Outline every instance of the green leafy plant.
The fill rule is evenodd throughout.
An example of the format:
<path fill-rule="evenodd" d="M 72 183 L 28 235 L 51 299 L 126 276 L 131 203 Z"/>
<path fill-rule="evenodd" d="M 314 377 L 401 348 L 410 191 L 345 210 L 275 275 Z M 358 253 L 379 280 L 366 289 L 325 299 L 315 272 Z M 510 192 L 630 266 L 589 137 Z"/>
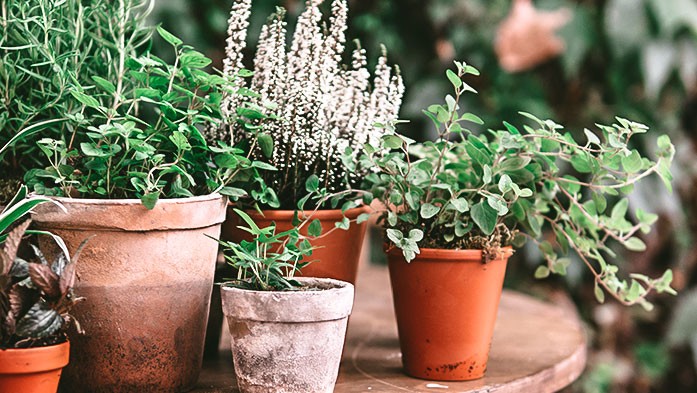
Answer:
<path fill-rule="evenodd" d="M 272 291 L 292 290 L 302 285 L 292 278 L 309 262 L 300 262 L 303 258 L 312 254 L 312 247 L 308 239 L 300 235 L 297 227 L 287 231 L 276 233 L 275 224 L 265 228 L 259 228 L 248 214 L 238 209 L 234 209 L 247 226 L 237 226 L 252 235 L 252 241 L 244 240 L 238 243 L 223 241 L 219 241 L 223 248 L 226 260 L 237 272 L 237 278 L 225 284 L 251 290 Z"/>
<path fill-rule="evenodd" d="M 44 233 L 35 231 L 26 231 L 31 221 L 24 218 L 33 206 L 46 202 L 45 198 L 32 196 L 27 198 L 25 187 L 16 196 L 12 202 L 0 215 L 0 272 L 0 348 L 22 348 L 57 344 L 66 341 L 65 331 L 73 322 L 77 323 L 70 314 L 72 307 L 83 299 L 75 295 L 73 288 L 76 276 L 75 264 L 85 241 L 71 259 L 61 239 L 54 236 L 57 241 L 60 251 L 51 264 L 39 249 L 31 244 L 38 263 L 29 262 L 18 256 L 21 243 L 25 233 Z"/>
<path fill-rule="evenodd" d="M 628 199 L 624 197 L 631 192 L 635 183 L 656 173 L 670 190 L 672 177 L 669 170 L 675 149 L 665 135 L 657 137 L 656 162 L 630 148 L 630 139 L 635 135 L 647 132 L 647 126 L 620 118 L 611 126 L 598 125 L 599 133 L 585 129 L 586 143 L 577 142 L 562 126 L 550 120 L 541 120 L 530 114 L 521 113 L 534 122 L 534 126 L 524 126 L 522 130 L 504 121 L 504 130 L 491 130 L 478 136 L 466 128 L 468 123 L 483 124 L 479 117 L 471 113 L 461 113 L 459 104 L 463 94 L 476 91 L 463 79 L 480 73 L 471 66 L 456 61 L 456 71 L 448 70 L 446 74 L 455 91 L 454 96 L 448 95 L 444 104 L 431 106 L 424 112 L 440 132 L 436 141 L 419 144 L 391 130 L 382 139 L 382 146 L 368 146 L 370 153 L 363 159 L 380 170 L 366 178 L 371 194 L 386 206 L 382 216 L 389 241 L 402 250 L 407 261 L 414 259 L 422 247 L 454 249 L 483 249 L 485 261 L 495 255 L 501 247 L 512 245 L 520 247 L 527 239 L 537 243 L 547 262 L 538 268 L 536 277 L 545 277 L 551 272 L 564 275 L 571 260 L 563 256 L 573 249 L 594 275 L 598 301 L 604 300 L 605 291 L 625 304 L 639 303 L 650 308 L 646 296 L 652 291 L 675 293 L 670 287 L 672 273 L 669 269 L 659 280 L 636 274 L 626 281 L 617 276 L 618 268 L 607 260 L 615 255 L 611 240 L 633 251 L 642 251 L 646 246 L 637 235 L 649 232 L 656 215 L 636 209 L 633 218 L 628 216 Z M 543 228 L 550 228 L 555 239 L 543 239 Z"/>
<path fill-rule="evenodd" d="M 151 209 L 159 198 L 187 197 L 218 191 L 236 200 L 260 182 L 247 185 L 248 180 L 259 178 L 258 169 L 275 169 L 269 165 L 251 160 L 243 149 L 221 143 L 209 145 L 201 134 L 204 127 L 214 127 L 221 121 L 220 104 L 222 95 L 253 94 L 247 89 L 239 92 L 236 77 L 225 78 L 205 71 L 212 61 L 162 28 L 152 27 L 145 21 L 153 2 L 138 0 L 121 0 L 117 2 L 98 2 L 84 6 L 77 2 L 39 2 L 35 5 L 11 6 L 4 27 L 12 33 L 6 43 L 11 49 L 5 57 L 18 63 L 37 58 L 54 65 L 55 82 L 47 81 L 45 76 L 19 66 L 20 74 L 7 78 L 7 83 L 14 86 L 10 104 L 24 108 L 14 135 L 6 144 L 23 143 L 34 133 L 41 131 L 38 147 L 44 156 L 45 167 L 29 169 L 25 176 L 28 185 L 40 194 L 100 198 L 139 198 Z M 66 24 L 72 34 L 83 39 L 72 46 L 51 39 L 40 22 L 43 18 L 58 26 Z M 155 33 L 173 48 L 173 61 L 166 61 L 152 54 L 148 48 Z M 249 107 L 243 116 L 234 116 L 232 122 L 264 119 L 264 114 Z M 53 119 L 40 121 L 46 98 L 52 99 Z M 34 98 L 36 86 L 46 93 Z"/>

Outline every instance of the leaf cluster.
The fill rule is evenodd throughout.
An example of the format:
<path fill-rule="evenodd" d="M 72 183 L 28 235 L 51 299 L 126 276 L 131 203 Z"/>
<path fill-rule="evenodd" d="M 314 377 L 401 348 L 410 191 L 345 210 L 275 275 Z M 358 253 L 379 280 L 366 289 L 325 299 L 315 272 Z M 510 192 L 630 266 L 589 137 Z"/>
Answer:
<path fill-rule="evenodd" d="M 297 227 L 276 234 L 275 224 L 264 228 L 259 228 L 252 218 L 242 210 L 234 209 L 247 226 L 238 226 L 238 228 L 250 234 L 252 239 L 251 241 L 244 240 L 238 243 L 219 240 L 226 260 L 237 272 L 236 279 L 225 284 L 251 290 L 268 291 L 294 290 L 302 285 L 292 278 L 309 262 L 301 262 L 302 259 L 312 254 L 312 247 L 309 240 L 301 235 Z"/>
<path fill-rule="evenodd" d="M 477 69 L 456 61 L 456 71 L 448 70 L 446 75 L 454 89 L 454 95 L 448 95 L 443 104 L 429 106 L 424 112 L 440 132 L 437 140 L 419 144 L 395 132 L 383 137 L 381 146 L 369 146 L 366 150 L 373 153 L 362 158 L 380 170 L 366 178 L 366 186 L 374 197 L 386 206 L 383 215 L 389 241 L 402 250 L 408 262 L 417 256 L 421 247 L 454 249 L 471 248 L 484 249 L 486 255 L 494 255 L 497 248 L 511 244 L 520 247 L 527 239 L 536 242 L 547 260 L 535 274 L 542 278 L 550 273 L 565 274 L 570 261 L 565 255 L 574 250 L 595 276 L 599 301 L 604 300 L 602 288 L 626 304 L 638 303 L 650 307 L 645 297 L 652 290 L 672 292 L 670 270 L 659 280 L 634 274 L 629 281 L 617 277 L 618 267 L 608 262 L 615 254 L 611 247 L 613 242 L 635 251 L 641 251 L 646 247 L 638 235 L 649 231 L 657 216 L 637 209 L 631 218 L 627 196 L 631 193 L 635 183 L 656 173 L 670 190 L 672 178 L 669 169 L 675 151 L 667 136 L 658 136 L 655 161 L 630 148 L 631 137 L 649 130 L 644 125 L 620 118 L 611 126 L 597 125 L 599 132 L 585 130 L 585 141 L 579 142 L 559 124 L 524 113 L 534 124 L 520 129 L 505 121 L 501 130 L 490 129 L 480 135 L 467 129 L 469 123 L 483 124 L 477 115 L 460 111 L 460 100 L 463 94 L 475 91 L 466 81 L 468 75 L 479 75 Z M 553 234 L 553 240 L 544 240 L 545 229 Z"/>
<path fill-rule="evenodd" d="M 58 58 L 71 60 L 65 65 L 54 65 L 62 82 L 44 81 L 45 77 L 30 71 L 7 81 L 12 86 L 26 80 L 34 83 L 15 88 L 15 95 L 8 99 L 13 105 L 28 106 L 20 123 L 9 143 L 21 143 L 13 150 L 20 153 L 22 144 L 38 147 L 43 156 L 42 165 L 28 170 L 24 178 L 31 189 L 41 194 L 101 198 L 139 198 L 151 209 L 159 198 L 187 197 L 218 191 L 235 199 L 246 195 L 248 189 L 265 188 L 257 185 L 258 169 L 272 169 L 269 165 L 251 160 L 242 148 L 221 143 L 209 145 L 201 133 L 204 127 L 214 126 L 221 121 L 220 105 L 222 94 L 252 94 L 247 90 L 238 93 L 237 80 L 206 72 L 211 60 L 162 28 L 147 25 L 150 1 L 122 0 L 117 2 L 97 2 L 84 6 L 76 2 L 40 2 L 34 7 L 19 8 L 15 19 L 6 20 L 10 30 L 17 30 L 24 41 L 13 43 L 13 50 L 7 56 L 20 62 L 37 55 L 52 65 Z M 33 25 L 41 14 L 56 24 L 71 22 L 71 33 L 84 39 L 73 47 L 54 42 Z M 155 33 L 173 49 L 174 61 L 166 61 L 152 54 L 149 49 Z M 55 112 L 51 119 L 40 121 L 43 101 L 48 97 L 33 97 L 33 88 L 42 82 L 39 87 L 52 97 Z M 264 116 L 248 107 L 245 115 L 232 120 L 244 123 Z M 40 130 L 42 136 L 35 145 L 26 141 Z M 74 62 L 96 65 L 72 68 Z M 93 17 L 82 20 L 86 12 Z"/>
<path fill-rule="evenodd" d="M 65 250 L 65 245 L 59 240 L 59 246 L 61 250 L 51 264 L 36 246 L 31 245 L 38 263 L 29 262 L 18 256 L 20 245 L 31 221 L 22 219 L 31 205 L 45 202 L 39 197 L 22 198 L 10 205 L 0 216 L 0 220 L 4 223 L 11 221 L 12 229 L 0 231 L 3 235 L 0 252 L 0 349 L 51 345 L 65 341 L 65 332 L 71 322 L 76 322 L 69 313 L 72 307 L 83 299 L 76 297 L 73 290 L 76 274 L 75 268 L 79 254 L 85 242 L 78 249 L 72 260 Z"/>

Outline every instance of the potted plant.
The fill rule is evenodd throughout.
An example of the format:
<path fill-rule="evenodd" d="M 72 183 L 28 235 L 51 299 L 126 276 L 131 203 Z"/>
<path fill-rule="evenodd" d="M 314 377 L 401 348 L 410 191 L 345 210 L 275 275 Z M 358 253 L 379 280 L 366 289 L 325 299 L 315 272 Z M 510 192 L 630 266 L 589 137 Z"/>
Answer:
<path fill-rule="evenodd" d="M 222 284 L 221 288 L 224 311 L 232 338 L 231 346 L 238 386 L 242 393 L 295 392 L 299 393 L 332 392 L 337 378 L 349 315 L 353 306 L 354 287 L 351 283 L 325 278 L 297 278 L 293 275 L 299 271 L 304 257 L 311 255 L 312 247 L 296 228 L 279 233 L 274 225 L 260 229 L 253 219 L 241 210 L 233 209 L 246 224 L 239 228 L 251 234 L 253 240 L 238 243 L 222 241 L 225 257 L 237 272 L 236 279 Z"/>
<path fill-rule="evenodd" d="M 302 232 L 317 238 L 311 241 L 317 248 L 313 255 L 319 262 L 307 266 L 301 273 L 306 276 L 334 278 L 354 283 L 369 210 L 360 204 L 360 196 L 353 191 L 370 169 L 357 166 L 355 160 L 362 151 L 364 142 L 376 143 L 383 131 L 375 124 L 396 121 L 404 88 L 398 69 L 392 71 L 384 54 L 378 60 L 374 79 L 371 83 L 364 49 L 354 49 L 351 67 L 340 64 L 346 41 L 347 0 L 334 0 L 328 28 L 324 28 L 320 6 L 322 1 L 309 1 L 298 19 L 290 47 L 286 45 L 285 9 L 279 8 L 262 29 L 254 61 L 254 71 L 249 85 L 260 93 L 255 96 L 226 96 L 222 103 L 224 113 L 233 112 L 241 99 L 261 108 L 265 102 L 273 102 L 263 113 L 277 120 L 265 122 L 251 132 L 234 123 L 209 132 L 209 141 L 221 140 L 248 145 L 257 141 L 253 155 L 279 169 L 262 174 L 262 180 L 271 187 L 264 193 L 252 193 L 253 198 L 262 206 L 259 213 L 247 208 L 247 212 L 262 228 L 275 221 L 278 230 L 284 231 L 307 218 L 312 218 Z M 224 74 L 235 75 L 243 71 L 242 54 L 245 47 L 251 0 L 234 1 L 229 25 Z M 238 239 L 245 234 L 236 230 L 236 217 L 230 207 L 223 237 L 229 239 Z M 319 209 L 306 208 L 308 200 L 321 204 Z"/>
<path fill-rule="evenodd" d="M 57 390 L 62 368 L 68 364 L 70 345 L 65 332 L 74 320 L 70 313 L 73 306 L 82 300 L 74 294 L 75 268 L 79 251 L 71 258 L 61 249 L 51 264 L 39 249 L 32 245 L 37 262 L 28 262 L 18 256 L 23 237 L 30 223 L 25 217 L 33 207 L 48 200 L 41 197 L 26 197 L 26 188 L 22 188 L 0 214 L 0 392 L 53 393 Z"/>
<path fill-rule="evenodd" d="M 542 120 L 524 113 L 534 124 L 520 129 L 504 121 L 504 130 L 491 130 L 478 135 L 467 129 L 469 123 L 483 124 L 476 115 L 460 112 L 462 94 L 475 91 L 462 79 L 479 73 L 474 67 L 456 61 L 456 71 L 448 70 L 447 76 L 456 94 L 447 96 L 444 104 L 430 106 L 424 111 L 438 129 L 438 140 L 418 144 L 394 132 L 382 137 L 382 144 L 368 149 L 376 152 L 362 158 L 381 170 L 366 177 L 374 198 L 385 205 L 381 218 L 386 229 L 389 266 L 404 367 L 407 374 L 421 378 L 439 380 L 465 380 L 478 378 L 484 375 L 507 260 L 513 251 L 528 239 L 537 244 L 546 261 L 534 274 L 543 278 L 552 273 L 564 274 L 572 260 L 565 256 L 571 249 L 594 276 L 596 297 L 602 302 L 607 294 L 628 305 L 638 303 L 648 308 L 647 295 L 653 290 L 672 293 L 670 270 L 657 280 L 633 273 L 628 281 L 617 276 L 618 267 L 611 263 L 615 245 L 639 252 L 646 247 L 637 235 L 648 232 L 656 216 L 638 209 L 629 217 L 627 196 L 636 182 L 656 173 L 669 189 L 671 178 L 669 168 L 675 150 L 666 135 L 657 137 L 656 162 L 643 156 L 629 145 L 632 136 L 648 131 L 646 126 L 620 118 L 611 126 L 599 126 L 599 133 L 584 129 L 586 141 L 580 142 L 552 120 Z M 542 236 L 546 229 L 553 237 Z M 390 151 L 380 153 L 380 146 Z"/>
<path fill-rule="evenodd" d="M 75 285 L 83 295 L 95 299 L 76 313 L 88 333 L 73 337 L 72 360 L 61 381 L 67 391 L 184 391 L 194 386 L 201 368 L 203 343 L 217 252 L 216 245 L 206 241 L 204 235 L 218 238 L 227 202 L 223 194 L 235 199 L 249 190 L 264 190 L 258 181 L 251 185 L 246 182 L 259 176 L 257 170 L 270 168 L 268 164 L 253 161 L 243 149 L 222 143 L 208 144 L 202 136 L 202 129 L 221 120 L 220 105 L 222 93 L 237 94 L 236 81 L 204 70 L 212 61 L 166 31 L 146 23 L 150 2 L 123 0 L 85 3 L 70 1 L 57 4 L 47 1 L 9 7 L 8 25 L 14 57 L 22 58 L 22 51 L 33 51 L 32 41 L 53 40 L 53 35 L 44 36 L 44 26 L 34 21 L 46 19 L 51 24 L 72 26 L 70 32 L 79 41 L 52 41 L 41 53 L 49 63 L 55 59 L 71 59 L 67 64 L 53 61 L 54 69 L 67 84 L 47 84 L 44 88 L 61 90 L 54 103 L 60 122 L 42 128 L 38 145 L 48 165 L 31 169 L 24 176 L 32 191 L 57 197 L 66 211 L 42 205 L 33 217 L 37 227 L 59 234 L 74 251 L 82 239 L 94 235 L 77 270 L 81 280 Z M 162 60 L 150 51 L 153 36 L 172 47 L 171 61 Z M 34 92 L 22 89 L 12 99 L 32 102 Z M 15 140 L 24 142 L 32 133 L 22 128 Z M 250 107 L 243 114 L 255 119 L 263 116 Z M 72 67 L 82 67 L 75 74 Z"/>

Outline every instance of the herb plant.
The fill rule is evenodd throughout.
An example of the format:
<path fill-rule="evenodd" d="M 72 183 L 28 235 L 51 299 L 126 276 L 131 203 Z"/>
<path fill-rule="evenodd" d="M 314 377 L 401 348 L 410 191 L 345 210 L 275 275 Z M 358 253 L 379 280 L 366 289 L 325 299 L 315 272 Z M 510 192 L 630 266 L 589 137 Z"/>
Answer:
<path fill-rule="evenodd" d="M 153 6 L 150 0 L 120 0 L 116 2 L 97 1 L 85 6 L 76 1 L 52 2 L 41 1 L 36 5 L 12 5 L 8 11 L 14 17 L 5 19 L 4 27 L 13 33 L 6 44 L 12 48 L 6 57 L 17 62 L 42 59 L 38 64 L 52 64 L 57 77 L 52 81 L 39 74 L 24 71 L 20 79 L 8 78 L 6 83 L 14 85 L 13 96 L 7 99 L 10 105 L 26 105 L 22 120 L 13 122 L 15 143 L 22 143 L 40 128 L 42 137 L 38 141 L 38 147 L 45 157 L 46 167 L 29 169 L 25 176 L 28 185 L 40 194 L 100 198 L 139 198 L 151 209 L 159 198 L 187 197 L 218 191 L 235 199 L 246 194 L 246 181 L 258 177 L 257 169 L 273 169 L 269 164 L 251 161 L 244 150 L 221 143 L 209 146 L 201 133 L 202 128 L 221 121 L 220 104 L 223 93 L 234 96 L 238 93 L 235 77 L 225 78 L 204 70 L 212 61 L 165 30 L 148 25 L 145 19 Z M 149 49 L 154 32 L 173 47 L 173 61 L 168 62 L 152 54 Z M 64 26 L 80 41 L 52 41 L 41 19 L 50 20 L 50 26 Z M 54 105 L 47 110 L 53 119 L 41 121 L 45 98 L 50 98 Z M 249 107 L 244 114 L 256 120 L 264 115 Z M 46 92 L 40 97 L 33 97 L 37 87 Z M 235 116 L 231 121 L 245 122 L 247 118 Z"/>
<path fill-rule="evenodd" d="M 253 241 L 244 240 L 238 243 L 223 241 L 218 241 L 223 247 L 225 258 L 237 273 L 237 278 L 225 284 L 251 290 L 268 291 L 292 290 L 302 285 L 292 278 L 304 266 L 308 264 L 300 260 L 312 254 L 312 247 L 308 239 L 301 236 L 297 228 L 277 233 L 274 225 L 264 228 L 259 228 L 251 218 L 245 212 L 238 209 L 234 209 L 247 226 L 237 226 L 241 229 L 251 234 Z"/>
<path fill-rule="evenodd" d="M 500 247 L 511 245 L 519 247 L 527 240 L 535 242 L 544 255 L 547 263 L 537 269 L 536 277 L 546 277 L 550 272 L 564 275 L 571 260 L 563 256 L 573 249 L 595 277 L 596 296 L 602 303 L 606 292 L 626 305 L 638 303 L 650 308 L 646 296 L 652 291 L 675 293 L 670 287 L 673 273 L 669 270 L 658 280 L 633 273 L 628 281 L 618 277 L 618 267 L 607 260 L 615 256 L 612 241 L 633 251 L 642 251 L 646 247 L 638 235 L 649 231 L 657 216 L 636 208 L 633 218 L 628 216 L 629 200 L 625 197 L 632 191 L 634 184 L 652 174 L 657 174 L 669 190 L 672 178 L 669 169 L 675 150 L 666 135 L 658 136 L 655 162 L 630 147 L 631 136 L 647 132 L 647 126 L 620 118 L 611 126 L 598 125 L 599 133 L 584 129 L 586 143 L 579 142 L 561 126 L 550 120 L 541 120 L 530 114 L 522 113 L 536 124 L 520 129 L 504 121 L 504 130 L 494 130 L 478 135 L 467 129 L 469 123 L 482 124 L 480 118 L 470 113 L 461 113 L 460 100 L 465 93 L 476 91 L 463 80 L 468 75 L 480 75 L 476 68 L 456 61 L 456 72 L 448 69 L 447 74 L 455 93 L 446 97 L 445 104 L 433 105 L 424 111 L 438 129 L 438 140 L 419 144 L 389 129 L 380 146 L 367 146 L 366 164 L 380 168 L 380 172 L 367 176 L 367 184 L 373 196 L 387 207 L 382 214 L 389 242 L 402 250 L 406 261 L 413 260 L 422 247 L 452 249 L 483 249 L 485 261 L 494 257 Z M 542 235 L 547 228 L 555 235 L 549 239 Z"/>
<path fill-rule="evenodd" d="M 244 96 L 226 95 L 222 102 L 224 113 L 233 114 L 241 99 L 260 109 L 266 107 L 262 112 L 277 120 L 266 122 L 259 127 L 239 127 L 239 123 L 230 123 L 218 129 L 212 129 L 208 136 L 209 141 L 222 140 L 232 143 L 252 143 L 249 139 L 258 141 L 258 148 L 253 149 L 255 156 L 273 165 L 278 171 L 262 173 L 263 178 L 276 192 L 256 195 L 256 200 L 269 207 L 291 210 L 301 207 L 303 198 L 307 196 L 306 181 L 313 175 L 319 179 L 319 188 L 333 194 L 353 189 L 370 170 L 356 166 L 356 160 L 365 143 L 377 143 L 383 130 L 377 125 L 395 121 L 401 104 L 404 87 L 398 69 L 392 71 L 384 54 L 379 58 L 372 84 L 364 50 L 359 47 L 354 51 L 350 67 L 343 66 L 341 62 L 346 40 L 347 0 L 334 0 L 331 6 L 332 11 L 328 27 L 323 24 L 320 8 L 322 1 L 306 1 L 306 9 L 298 18 L 290 47 L 286 46 L 285 10 L 279 9 L 262 29 L 254 61 L 254 72 L 249 86 L 257 91 L 258 95 Z M 242 55 L 246 39 L 251 0 L 241 0 L 233 3 L 229 26 L 224 71 L 225 75 L 235 75 L 243 71 Z M 349 192 L 336 199 L 336 205 L 343 199 L 350 199 Z M 272 106 L 264 105 L 272 101 Z"/>

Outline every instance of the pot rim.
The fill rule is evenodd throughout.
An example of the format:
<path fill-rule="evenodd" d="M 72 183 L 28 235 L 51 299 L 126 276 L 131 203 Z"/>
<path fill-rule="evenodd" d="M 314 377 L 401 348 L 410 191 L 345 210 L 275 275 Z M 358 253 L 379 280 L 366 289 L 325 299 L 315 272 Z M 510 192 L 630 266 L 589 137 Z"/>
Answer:
<path fill-rule="evenodd" d="M 428 263 L 441 261 L 446 262 L 481 262 L 483 257 L 483 250 L 479 249 L 449 249 L 427 248 L 420 248 L 420 252 L 412 262 L 416 262 L 420 259 L 430 259 L 435 260 Z M 501 252 L 495 260 L 508 259 L 515 251 L 512 246 L 500 247 Z M 402 250 L 392 245 L 385 245 L 389 247 L 387 251 L 388 256 L 403 258 Z"/>
<path fill-rule="evenodd" d="M 50 198 L 62 204 L 74 204 L 97 205 L 117 205 L 121 206 L 134 205 L 142 205 L 142 200 L 135 198 L 110 198 L 106 199 L 92 198 L 82 198 L 64 197 L 52 196 Z M 158 199 L 157 205 L 161 204 L 183 204 L 201 202 L 216 200 L 223 196 L 217 192 L 209 194 L 191 197 L 177 198 L 162 198 Z"/>
<path fill-rule="evenodd" d="M 247 293 L 256 294 L 260 296 L 264 296 L 267 294 L 281 294 L 284 296 L 295 296 L 296 294 L 323 293 L 327 291 L 344 290 L 354 285 L 346 281 L 329 278 L 315 277 L 292 277 L 291 279 L 302 283 L 303 282 L 317 281 L 334 285 L 332 288 L 322 289 L 311 291 L 268 291 L 252 290 L 226 285 L 227 284 L 234 281 L 226 281 L 219 284 L 222 289 L 228 291 L 241 291 Z"/>
<path fill-rule="evenodd" d="M 33 208 L 32 217 L 38 228 L 51 230 L 56 229 L 139 232 L 181 230 L 207 228 L 215 225 L 219 225 L 225 220 L 226 210 L 226 197 L 218 193 L 212 193 L 208 195 L 184 198 L 166 198 L 161 200 L 149 211 L 139 199 L 86 199 L 62 197 L 53 199 L 63 206 L 48 203 Z"/>
<path fill-rule="evenodd" d="M 352 219 L 363 213 L 367 213 L 370 212 L 370 206 L 362 205 L 347 210 L 342 214 L 341 209 L 319 209 L 316 211 L 308 210 L 304 210 L 303 213 L 310 216 L 314 219 L 327 220 L 339 219 L 344 216 Z M 244 210 L 251 218 L 256 219 L 281 220 L 292 220 L 296 210 L 286 210 L 264 209 L 260 213 L 255 210 Z"/>
<path fill-rule="evenodd" d="M 25 348 L 18 348 L 0 349 L 0 366 L 0 374 L 25 374 L 49 371 L 65 367 L 69 363 L 70 341 L 66 340 L 65 342 L 48 346 Z M 40 364 L 37 364 L 37 358 Z"/>
<path fill-rule="evenodd" d="M 224 312 L 227 317 L 237 320 L 286 323 L 291 322 L 317 322 L 343 319 L 348 317 L 352 311 L 354 294 L 354 287 L 351 283 L 335 279 L 308 277 L 298 277 L 294 280 L 305 283 L 312 282 L 319 282 L 333 284 L 333 288 L 311 291 L 266 291 L 248 290 L 230 286 L 220 285 Z"/>

